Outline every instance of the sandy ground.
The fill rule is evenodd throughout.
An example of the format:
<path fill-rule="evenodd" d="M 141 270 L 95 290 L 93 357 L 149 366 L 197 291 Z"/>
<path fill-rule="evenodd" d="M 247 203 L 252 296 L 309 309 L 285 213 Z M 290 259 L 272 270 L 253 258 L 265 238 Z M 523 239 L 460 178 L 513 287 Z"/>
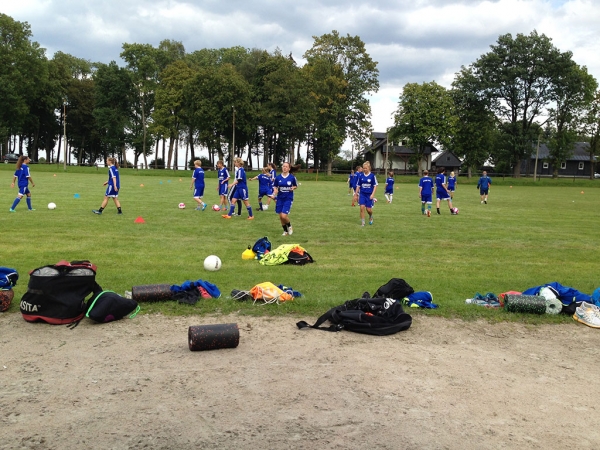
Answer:
<path fill-rule="evenodd" d="M 374 337 L 347 332 L 333 333 L 296 329 L 294 318 L 260 318 L 235 316 L 166 318 L 160 315 L 144 315 L 99 326 L 83 321 L 74 331 L 62 326 L 26 323 L 19 314 L 0 314 L 0 448 L 5 449 L 157 449 L 241 448 L 246 449 L 343 449 L 347 448 L 420 449 L 488 449 L 509 448 L 596 449 L 600 447 L 600 363 L 600 331 L 578 324 L 535 326 L 477 323 L 417 316 L 410 330 L 388 337 Z M 189 352 L 186 335 L 190 325 L 238 322 L 241 342 L 237 348 L 200 352 Z"/>

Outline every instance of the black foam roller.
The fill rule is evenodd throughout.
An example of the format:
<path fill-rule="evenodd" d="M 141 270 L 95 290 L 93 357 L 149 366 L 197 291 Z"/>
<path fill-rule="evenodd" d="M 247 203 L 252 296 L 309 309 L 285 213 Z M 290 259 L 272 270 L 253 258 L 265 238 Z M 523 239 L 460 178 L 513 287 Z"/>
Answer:
<path fill-rule="evenodd" d="M 540 314 L 546 314 L 546 301 L 544 297 L 528 295 L 517 295 L 507 294 L 504 299 L 505 303 L 505 309 L 510 312 Z"/>
<path fill-rule="evenodd" d="M 165 301 L 173 299 L 173 294 L 170 288 L 170 284 L 155 284 L 153 285 L 147 285 L 133 286 L 132 291 L 132 299 L 138 302 L 150 302 Z"/>
<path fill-rule="evenodd" d="M 239 342 L 239 329 L 237 323 L 230 323 L 228 324 L 198 325 L 189 327 L 188 334 L 189 349 L 192 351 L 199 351 L 229 348 L 234 348 L 238 346 Z"/>

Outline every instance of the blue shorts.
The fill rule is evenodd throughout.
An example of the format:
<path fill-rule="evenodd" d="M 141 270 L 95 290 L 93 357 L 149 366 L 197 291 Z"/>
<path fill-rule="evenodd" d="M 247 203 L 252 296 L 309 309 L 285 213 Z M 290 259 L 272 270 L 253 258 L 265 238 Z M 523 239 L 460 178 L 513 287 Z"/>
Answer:
<path fill-rule="evenodd" d="M 248 200 L 248 191 L 246 187 L 239 187 L 237 184 L 235 187 L 235 191 L 232 197 L 232 199 L 234 198 L 240 200 Z"/>
<path fill-rule="evenodd" d="M 432 194 L 422 194 L 421 197 L 421 202 L 424 203 L 432 203 Z"/>
<path fill-rule="evenodd" d="M 282 213 L 286 215 L 290 213 L 292 207 L 293 201 L 293 200 L 289 199 L 291 200 L 286 200 L 282 201 L 282 200 L 278 201 L 276 204 L 275 212 L 278 214 Z"/>
<path fill-rule="evenodd" d="M 118 191 L 115 191 L 114 186 L 111 184 L 109 184 L 106 190 L 105 196 L 107 197 L 116 198 L 118 197 Z"/>
<path fill-rule="evenodd" d="M 18 195 L 23 196 L 30 194 L 30 189 L 29 191 L 28 186 L 22 186 L 24 187 L 19 187 L 19 190 Z"/>
<path fill-rule="evenodd" d="M 488 189 L 480 189 L 480 195 L 488 195 Z"/>
<path fill-rule="evenodd" d="M 370 199 L 371 193 L 365 194 L 364 195 L 362 191 L 359 194 L 359 205 L 362 206 L 364 205 L 367 208 L 372 208 L 374 204 L 374 200 Z"/>
<path fill-rule="evenodd" d="M 219 193 L 220 197 L 222 195 L 226 196 L 228 193 L 228 183 L 223 183 L 222 185 L 219 181 Z"/>
<path fill-rule="evenodd" d="M 393 194 L 393 187 L 389 188 L 386 188 L 385 190 L 385 194 Z"/>
<path fill-rule="evenodd" d="M 437 200 L 450 200 L 450 196 L 446 190 L 437 190 L 436 192 L 436 196 Z"/>
<path fill-rule="evenodd" d="M 193 199 L 194 198 L 199 198 L 203 197 L 204 193 L 204 185 L 203 187 L 197 188 L 194 189 Z"/>
<path fill-rule="evenodd" d="M 258 196 L 258 198 L 262 198 L 264 196 L 273 197 L 273 188 L 269 188 L 268 190 L 260 190 Z"/>

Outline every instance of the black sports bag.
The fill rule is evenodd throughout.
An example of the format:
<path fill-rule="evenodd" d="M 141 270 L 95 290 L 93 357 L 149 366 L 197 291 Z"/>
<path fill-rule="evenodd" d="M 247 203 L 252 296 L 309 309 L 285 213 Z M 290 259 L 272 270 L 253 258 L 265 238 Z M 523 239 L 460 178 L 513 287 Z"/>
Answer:
<path fill-rule="evenodd" d="M 95 292 L 93 298 L 89 301 L 86 314 L 86 317 L 100 323 L 105 323 L 121 319 L 128 314 L 134 312 L 130 316 L 131 319 L 136 315 L 140 308 L 135 300 L 125 298 L 114 292 L 115 291 L 108 291 Z"/>
<path fill-rule="evenodd" d="M 97 284 L 95 280 L 96 272 L 96 266 L 88 261 L 74 261 L 70 263 L 66 261 L 61 261 L 53 265 L 44 266 L 30 272 L 30 278 L 27 292 L 23 295 L 20 305 L 20 309 L 24 319 L 29 322 L 42 321 L 52 324 L 67 324 L 80 321 L 85 315 L 85 301 L 86 297 L 101 288 Z"/>
<path fill-rule="evenodd" d="M 391 298 L 362 298 L 349 301 L 331 309 L 319 318 L 313 326 L 303 321 L 297 323 L 298 329 L 313 328 L 334 332 L 345 330 L 380 336 L 394 334 L 408 329 L 412 323 L 412 317 L 404 312 L 402 305 L 399 301 Z M 332 325 L 328 327 L 319 326 L 328 320 Z"/>
<path fill-rule="evenodd" d="M 410 295 L 414 293 L 414 289 L 403 279 L 397 278 L 391 278 L 386 284 L 379 287 L 379 288 L 373 296 L 374 297 L 379 297 L 392 298 L 397 300 L 401 300 Z"/>

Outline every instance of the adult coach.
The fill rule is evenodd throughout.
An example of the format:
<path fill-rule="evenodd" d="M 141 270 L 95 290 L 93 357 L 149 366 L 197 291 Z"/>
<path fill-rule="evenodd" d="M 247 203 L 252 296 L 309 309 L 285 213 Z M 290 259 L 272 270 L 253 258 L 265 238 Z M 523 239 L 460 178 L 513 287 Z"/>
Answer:
<path fill-rule="evenodd" d="M 480 198 L 482 204 L 487 204 L 489 189 L 492 182 L 491 178 L 488 176 L 486 171 L 483 171 L 482 175 L 478 182 L 477 187 L 480 191 Z"/>

